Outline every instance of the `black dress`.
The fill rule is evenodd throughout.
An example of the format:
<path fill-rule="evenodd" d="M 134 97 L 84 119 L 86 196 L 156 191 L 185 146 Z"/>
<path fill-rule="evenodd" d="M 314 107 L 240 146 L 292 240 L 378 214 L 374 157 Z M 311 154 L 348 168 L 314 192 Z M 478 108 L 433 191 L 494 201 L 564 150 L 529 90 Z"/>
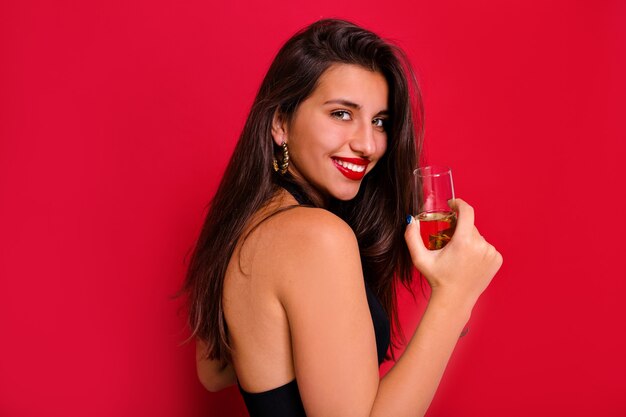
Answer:
<path fill-rule="evenodd" d="M 251 417 L 306 417 L 296 379 L 282 386 L 266 391 L 258 393 L 249 393 L 238 387 Z M 383 362 L 390 343 L 390 322 L 381 304 L 370 288 L 366 285 L 366 295 L 374 327 L 379 365 Z M 281 182 L 281 186 L 291 193 L 300 204 L 308 204 L 309 202 L 295 186 L 286 182 Z"/>

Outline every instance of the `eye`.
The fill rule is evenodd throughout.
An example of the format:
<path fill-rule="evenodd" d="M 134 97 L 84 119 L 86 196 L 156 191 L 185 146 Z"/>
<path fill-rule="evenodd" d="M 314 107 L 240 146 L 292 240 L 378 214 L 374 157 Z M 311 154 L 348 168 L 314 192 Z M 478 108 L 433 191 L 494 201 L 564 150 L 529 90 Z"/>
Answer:
<path fill-rule="evenodd" d="M 347 111 L 343 110 L 339 110 L 331 113 L 331 116 L 337 119 L 342 120 L 351 120 L 351 114 Z"/>
<path fill-rule="evenodd" d="M 376 127 L 381 129 L 382 130 L 386 130 L 388 122 L 387 119 L 381 118 L 376 118 L 372 120 L 372 124 Z"/>

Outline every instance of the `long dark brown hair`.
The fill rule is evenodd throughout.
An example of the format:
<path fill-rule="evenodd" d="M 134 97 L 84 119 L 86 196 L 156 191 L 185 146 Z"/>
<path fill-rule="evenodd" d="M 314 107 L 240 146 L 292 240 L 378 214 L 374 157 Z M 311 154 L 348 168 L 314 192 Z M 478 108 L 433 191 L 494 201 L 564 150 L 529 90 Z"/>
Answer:
<path fill-rule="evenodd" d="M 276 112 L 287 120 L 291 120 L 300 103 L 312 94 L 321 75 L 333 64 L 353 64 L 381 73 L 388 83 L 390 120 L 387 126 L 387 150 L 379 162 L 363 180 L 357 196 L 349 201 L 332 201 L 324 207 L 339 216 L 351 226 L 358 240 L 365 281 L 378 297 L 397 330 L 396 289 L 398 282 L 408 286 L 412 279 L 413 267 L 403 238 L 406 215 L 414 212 L 412 176 L 421 149 L 423 126 L 423 109 L 420 92 L 407 59 L 402 51 L 370 31 L 343 20 L 325 19 L 314 23 L 295 34 L 279 51 L 263 80 L 233 154 L 211 204 L 190 261 L 182 291 L 188 295 L 188 319 L 192 333 L 189 339 L 196 337 L 208 344 L 207 358 L 225 361 L 230 358 L 227 328 L 223 313 L 222 294 L 226 269 L 236 246 L 251 217 L 277 192 L 279 180 L 272 167 L 274 156 L 280 154 L 280 148 L 274 144 L 271 133 L 272 119 Z M 312 187 L 304 182 L 296 184 L 313 203 L 320 201 Z M 279 181 L 297 182 L 287 175 Z"/>

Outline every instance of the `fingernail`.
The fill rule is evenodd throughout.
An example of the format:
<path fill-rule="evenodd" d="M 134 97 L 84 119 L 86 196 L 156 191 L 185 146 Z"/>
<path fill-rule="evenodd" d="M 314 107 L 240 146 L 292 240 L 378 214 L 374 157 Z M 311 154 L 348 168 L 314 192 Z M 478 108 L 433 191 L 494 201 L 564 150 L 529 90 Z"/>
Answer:
<path fill-rule="evenodd" d="M 411 215 L 407 215 L 406 219 L 407 225 L 412 223 L 413 217 Z"/>

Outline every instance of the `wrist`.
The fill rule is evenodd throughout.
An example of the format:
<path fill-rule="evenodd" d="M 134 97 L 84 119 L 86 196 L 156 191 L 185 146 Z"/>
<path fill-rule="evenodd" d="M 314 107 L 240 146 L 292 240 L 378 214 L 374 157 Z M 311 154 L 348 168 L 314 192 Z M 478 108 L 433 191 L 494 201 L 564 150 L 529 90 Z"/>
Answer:
<path fill-rule="evenodd" d="M 456 294 L 450 291 L 442 290 L 444 289 L 433 288 L 431 294 L 429 301 L 429 305 L 442 310 L 453 316 L 458 317 L 462 320 L 469 320 L 473 308 L 477 300 L 471 297 L 469 297 L 463 294 Z"/>

